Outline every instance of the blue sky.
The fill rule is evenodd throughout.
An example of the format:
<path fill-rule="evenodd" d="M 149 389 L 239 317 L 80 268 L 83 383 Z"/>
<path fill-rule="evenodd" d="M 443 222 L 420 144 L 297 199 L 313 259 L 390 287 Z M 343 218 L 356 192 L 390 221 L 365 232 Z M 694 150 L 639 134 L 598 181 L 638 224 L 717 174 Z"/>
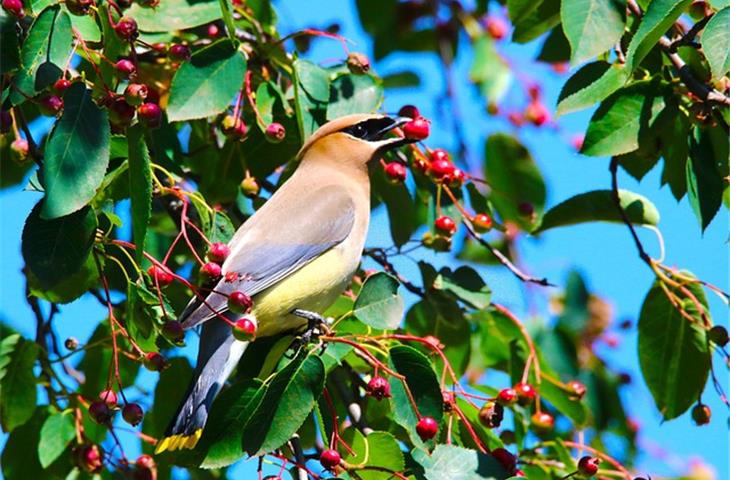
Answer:
<path fill-rule="evenodd" d="M 570 269 L 578 269 L 587 279 L 590 289 L 613 303 L 615 319 L 636 318 L 643 298 L 652 280 L 652 274 L 639 259 L 626 229 L 619 225 L 596 224 L 552 230 L 539 239 L 522 241 L 522 260 L 531 272 L 562 285 Z M 639 375 L 635 329 L 621 335 L 620 345 L 616 349 L 601 348 L 601 353 L 622 371 L 630 372 L 635 381 L 625 392 L 630 413 L 642 426 L 640 468 L 654 477 L 680 474 L 688 469 L 694 458 L 701 457 L 716 470 L 718 479 L 729 478 L 727 411 L 711 390 L 703 397 L 714 413 L 713 423 L 703 428 L 694 427 L 687 416 L 663 424 Z M 655 203 L 662 215 L 660 225 L 666 245 L 666 264 L 691 270 L 699 277 L 723 287 L 728 286 L 727 214 L 723 210 L 702 236 L 686 198 L 678 205 L 667 189 L 659 189 L 660 170 L 655 169 L 639 184 L 623 173 L 620 179 L 622 187 L 642 193 Z M 548 206 L 587 190 L 609 187 L 608 159 L 584 157 L 574 152 L 569 142 L 571 136 L 584 130 L 590 115 L 590 111 L 568 115 L 558 120 L 559 130 L 525 128 L 517 134 L 532 152 L 548 182 Z M 20 238 L 23 222 L 40 195 L 16 188 L 0 192 L 0 250 L 3 259 L 0 263 L 0 317 L 28 336 L 34 331 L 33 317 L 24 300 L 24 281 L 21 273 Z M 450 111 L 439 110 L 436 102 L 443 89 L 442 74 L 435 54 L 393 54 L 373 66 L 380 76 L 411 68 L 419 73 L 423 81 L 420 87 L 388 92 L 383 110 L 396 111 L 402 104 L 415 103 L 433 122 L 429 146 L 455 148 L 450 129 Z M 342 26 L 341 33 L 353 41 L 351 49 L 371 54 L 371 46 L 357 19 L 354 2 L 315 0 L 304 2 L 291 0 L 277 2 L 281 32 L 286 33 L 305 27 L 324 27 L 335 21 Z M 457 100 L 472 158 L 482 158 L 484 140 L 489 133 L 513 130 L 506 122 L 486 116 L 483 101 L 466 80 L 471 52 L 463 50 L 455 66 Z M 546 317 L 547 291 L 533 288 L 526 296 L 524 287 L 503 269 L 491 268 L 482 272 L 493 290 L 495 299 L 527 317 L 531 312 Z M 565 77 L 531 64 L 538 45 L 512 46 L 503 49 L 522 76 L 542 82 L 546 103 L 552 109 Z M 62 307 L 57 323 L 60 338 L 72 335 L 85 339 L 104 312 L 95 300 L 83 299 Z M 314 43 L 308 58 L 329 63 L 342 56 L 339 44 L 333 41 L 321 40 Z M 369 245 L 389 244 L 387 218 L 379 211 L 375 216 L 369 239 Z M 710 295 L 711 306 L 718 322 L 727 325 L 727 307 Z M 659 256 L 656 240 L 652 232 L 642 230 L 640 234 L 651 255 Z M 418 278 L 414 264 L 408 262 L 397 265 L 407 277 Z M 425 258 L 438 264 L 450 262 L 445 256 L 427 253 Z M 728 372 L 717 361 L 721 381 L 728 386 Z M 522 95 L 513 89 L 507 102 L 522 102 Z M 245 462 L 236 471 L 252 472 L 255 462 Z"/>

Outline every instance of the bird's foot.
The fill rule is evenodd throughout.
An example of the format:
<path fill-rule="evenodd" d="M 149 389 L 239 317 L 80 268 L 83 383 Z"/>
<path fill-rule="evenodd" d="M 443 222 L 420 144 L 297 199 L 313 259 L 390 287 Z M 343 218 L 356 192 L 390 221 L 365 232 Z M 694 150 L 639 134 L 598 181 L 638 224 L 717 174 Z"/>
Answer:
<path fill-rule="evenodd" d="M 303 333 L 293 342 L 292 347 L 295 349 L 318 340 L 320 336 L 327 334 L 330 331 L 329 326 L 333 324 L 334 319 L 330 317 L 325 317 L 315 312 L 299 309 L 293 309 L 291 314 L 307 320 L 307 326 Z"/>

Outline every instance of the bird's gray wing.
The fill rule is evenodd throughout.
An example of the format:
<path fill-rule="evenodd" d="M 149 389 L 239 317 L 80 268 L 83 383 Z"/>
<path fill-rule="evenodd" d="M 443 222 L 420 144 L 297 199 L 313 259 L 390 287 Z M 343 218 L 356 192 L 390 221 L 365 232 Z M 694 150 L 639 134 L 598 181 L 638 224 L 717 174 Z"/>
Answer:
<path fill-rule="evenodd" d="M 345 188 L 337 185 L 329 185 L 301 195 L 292 194 L 296 189 L 289 189 L 280 196 L 275 196 L 240 228 L 231 244 L 231 253 L 223 266 L 224 276 L 209 294 L 203 293 L 205 301 L 198 297 L 193 298 L 179 319 L 187 329 L 227 311 L 227 295 L 237 290 L 252 296 L 279 282 L 342 241 L 351 233 L 355 218 L 355 206 L 351 196 Z M 231 280 L 231 272 L 235 272 L 236 278 Z"/>

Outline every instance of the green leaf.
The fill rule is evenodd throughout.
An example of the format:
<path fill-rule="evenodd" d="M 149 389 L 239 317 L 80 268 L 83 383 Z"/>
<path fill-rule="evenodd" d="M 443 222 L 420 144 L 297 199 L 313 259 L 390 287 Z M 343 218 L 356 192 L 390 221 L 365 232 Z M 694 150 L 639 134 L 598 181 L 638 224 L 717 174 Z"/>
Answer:
<path fill-rule="evenodd" d="M 675 199 L 678 201 L 684 196 L 687 190 L 686 177 L 686 165 L 689 154 L 689 140 L 691 125 L 688 115 L 681 111 L 676 117 L 675 121 L 665 128 L 660 129 L 659 134 L 662 155 L 664 159 L 661 179 L 662 185 L 668 184 Z"/>
<path fill-rule="evenodd" d="M 12 72 L 20 68 L 21 66 L 20 47 L 19 40 L 16 29 L 16 18 L 9 15 L 4 9 L 0 13 L 0 36 L 3 40 L 3 45 L 0 51 L 0 74 L 4 74 Z"/>
<path fill-rule="evenodd" d="M 339 76 L 331 82 L 329 102 L 327 106 L 327 119 L 332 120 L 347 115 L 357 113 L 370 113 L 375 111 L 379 108 L 383 101 L 383 90 L 382 83 L 374 77 L 369 75 L 359 75 L 345 74 Z"/>
<path fill-rule="evenodd" d="M 169 32 L 186 29 L 207 24 L 222 17 L 218 0 L 166 0 L 154 8 L 150 8 L 135 3 L 129 8 L 128 15 L 136 20 L 140 30 L 144 32 Z"/>
<path fill-rule="evenodd" d="M 424 468 L 425 477 L 429 480 L 503 480 L 510 477 L 503 467 L 494 456 L 483 454 L 476 451 L 452 445 L 442 445 L 437 445 L 430 455 L 422 451 L 416 450 L 412 452 L 415 460 Z"/>
<path fill-rule="evenodd" d="M 707 338 L 697 306 L 679 291 L 668 287 L 671 292 L 679 297 L 679 301 L 685 311 L 694 321 L 686 319 L 669 300 L 663 289 L 656 283 L 648 293 L 642 306 L 638 326 L 638 338 L 639 360 L 642 374 L 658 408 L 665 420 L 670 420 L 680 415 L 698 400 L 704 388 L 710 369 L 710 354 Z M 685 286 L 699 301 L 704 311 L 710 315 L 701 285 L 695 283 Z"/>
<path fill-rule="evenodd" d="M 30 479 L 53 478 L 50 472 L 41 466 L 37 454 L 37 450 L 40 438 L 40 431 L 47 414 L 46 409 L 38 408 L 30 420 L 12 432 L 7 438 L 7 442 L 4 446 L 1 459 L 3 477 L 7 479 Z"/>
<path fill-rule="evenodd" d="M 152 190 L 152 178 L 149 152 L 144 139 L 144 129 L 141 123 L 127 129 L 129 164 L 129 185 L 131 202 L 132 224 L 132 237 L 136 245 L 135 254 L 138 263 L 142 263 L 144 256 L 146 233 L 151 214 Z"/>
<path fill-rule="evenodd" d="M 0 421 L 3 431 L 9 432 L 28 421 L 32 416 L 36 406 L 37 395 L 36 390 L 36 381 L 33 371 L 34 365 L 39 352 L 38 344 L 26 340 L 16 333 L 2 340 L 0 344 Z"/>
<path fill-rule="evenodd" d="M 236 94 L 240 90 L 246 69 L 246 61 L 244 57 L 228 39 L 222 39 L 194 53 L 190 61 L 183 63 L 173 77 L 168 105 L 167 114 L 169 121 L 181 121 L 208 117 L 223 112 L 230 104 Z M 216 9 L 219 5 L 215 1 Z"/>
<path fill-rule="evenodd" d="M 135 342 L 145 351 L 157 351 L 156 342 L 155 325 L 160 325 L 165 318 L 157 295 L 140 283 L 130 282 L 127 288 L 126 324 L 130 334 Z M 165 313 L 170 317 L 174 317 L 174 312 L 163 295 L 162 299 L 165 304 Z"/>
<path fill-rule="evenodd" d="M 641 19 L 639 26 L 630 43 L 626 55 L 626 68 L 632 72 L 656 45 L 658 41 L 670 27 L 680 17 L 692 0 L 652 0 Z"/>
<path fill-rule="evenodd" d="M 353 313 L 362 322 L 376 329 L 394 329 L 398 327 L 401 321 L 404 310 L 404 299 L 397 293 L 400 284 L 396 278 L 384 272 L 378 272 L 367 278 L 361 290 L 355 303 Z"/>
<path fill-rule="evenodd" d="M 727 176 L 728 155 L 728 139 L 727 134 L 722 127 L 696 128 L 690 137 L 689 152 L 690 158 L 686 165 L 686 179 L 688 198 L 703 231 L 707 228 L 719 209 L 722 202 L 723 189 L 726 187 L 723 178 Z"/>
<path fill-rule="evenodd" d="M 712 76 L 715 78 L 722 78 L 730 69 L 730 7 L 726 7 L 715 14 L 706 25 L 701 38 L 702 50 L 705 54 L 712 70 Z"/>
<path fill-rule="evenodd" d="M 94 16 L 90 15 L 85 15 L 81 16 L 70 14 L 70 19 L 72 27 L 78 31 L 85 42 L 90 42 L 94 43 L 102 41 L 101 31 Z"/>
<path fill-rule="evenodd" d="M 417 215 L 417 205 L 408 188 L 404 183 L 393 184 L 387 181 L 383 168 L 377 168 L 371 176 L 372 188 L 374 195 L 385 204 L 387 210 L 391 237 L 395 246 L 401 246 L 407 243 L 420 224 Z"/>
<path fill-rule="evenodd" d="M 611 190 L 595 190 L 576 195 L 564 201 L 547 211 L 543 217 L 541 223 L 533 233 L 539 233 L 552 228 L 598 221 L 623 223 L 623 221 L 617 208 L 614 203 Z M 657 225 L 660 218 L 659 212 L 650 200 L 638 194 L 625 190 L 619 190 L 620 203 L 632 223 L 642 225 Z"/>
<path fill-rule="evenodd" d="M 563 28 L 572 48 L 572 65 L 579 64 L 611 49 L 621 37 L 624 31 L 626 5 L 618 0 L 563 0 L 561 4 L 561 16 Z"/>
<path fill-rule="evenodd" d="M 357 471 L 357 478 L 364 480 L 388 480 L 393 478 L 392 472 L 402 472 L 405 467 L 404 456 L 395 437 L 389 433 L 375 430 L 366 437 L 358 429 L 350 427 L 342 433 L 343 440 L 351 447 L 353 453 L 344 454 L 343 460 L 354 466 L 361 467 L 377 467 L 391 471 L 380 471 L 363 469 Z"/>
<path fill-rule="evenodd" d="M 319 356 L 302 354 L 277 373 L 270 382 L 260 405 L 251 416 L 243 430 L 241 438 L 243 449 L 251 455 L 261 455 L 281 447 L 300 428 L 314 407 L 324 387 L 325 375 L 324 366 Z"/>
<path fill-rule="evenodd" d="M 545 204 L 546 190 L 545 183 L 539 170 L 528 150 L 515 138 L 506 134 L 492 134 L 486 141 L 486 150 L 485 175 L 489 180 L 492 191 L 490 199 L 503 221 L 509 220 L 530 231 L 541 215 Z M 524 202 L 532 205 L 535 215 L 527 216 L 520 212 L 520 206 Z"/>
<path fill-rule="evenodd" d="M 50 63 L 61 68 L 65 65 L 72 47 L 72 35 L 71 24 L 68 14 L 62 11 L 60 5 L 54 5 L 48 7 L 40 13 L 31 26 L 30 31 L 21 48 L 21 61 L 22 67 L 15 77 L 13 88 L 9 96 L 11 104 L 16 105 L 24 102 L 26 98 L 35 96 L 38 92 L 36 85 L 36 74 L 40 66 L 45 63 Z M 3 36 L 3 53 L 5 50 L 5 36 Z"/>
<path fill-rule="evenodd" d="M 631 72 L 619 63 L 612 65 L 602 61 L 585 64 L 567 80 L 560 93 L 556 112 L 558 116 L 590 107 L 602 101 L 625 84 Z"/>
<path fill-rule="evenodd" d="M 382 81 L 383 87 L 387 89 L 417 87 L 421 85 L 421 80 L 417 73 L 409 70 L 403 71 L 383 76 Z"/>
<path fill-rule="evenodd" d="M 537 58 L 540 61 L 551 64 L 566 63 L 570 61 L 571 49 L 569 42 L 564 33 L 562 26 L 555 26 L 552 30 L 544 42 Z"/>
<path fill-rule="evenodd" d="M 533 9 L 523 18 L 514 22 L 515 27 L 512 37 L 512 41 L 519 43 L 527 43 L 537 38 L 560 23 L 560 0 L 545 0 L 538 3 L 537 7 Z"/>
<path fill-rule="evenodd" d="M 151 408 L 144 417 L 142 430 L 147 434 L 157 438 L 162 437 L 171 419 L 175 414 L 187 391 L 189 383 L 192 377 L 193 371 L 188 360 L 183 357 L 168 358 L 168 367 L 161 373 L 154 390 L 154 401 Z"/>
<path fill-rule="evenodd" d="M 40 463 L 43 468 L 47 468 L 50 465 L 60 456 L 75 437 L 76 435 L 74 415 L 72 410 L 67 410 L 49 416 L 44 422 L 40 432 L 40 438 L 37 449 Z"/>
<path fill-rule="evenodd" d="M 302 141 L 306 140 L 317 128 L 326 122 L 327 108 L 330 97 L 330 83 L 329 74 L 326 70 L 311 62 L 304 60 L 297 60 L 293 63 L 295 79 L 294 85 L 295 97 L 295 103 L 298 124 Z"/>
<path fill-rule="evenodd" d="M 452 272 L 449 268 L 445 268 L 440 271 L 433 284 L 433 288 L 437 290 L 447 292 L 451 294 L 457 299 L 462 301 L 473 308 L 480 309 L 486 308 L 490 304 L 491 296 L 491 290 L 478 273 L 470 267 L 466 266 L 461 266 Z"/>
<path fill-rule="evenodd" d="M 78 211 L 92 199 L 103 180 L 109 162 L 110 144 L 110 127 L 106 111 L 98 107 L 92 99 L 92 91 L 87 89 L 83 82 L 76 82 L 65 92 L 63 114 L 50 135 L 45 151 L 44 167 L 44 176 L 45 196 L 41 216 L 46 219 L 54 219 Z"/>
<path fill-rule="evenodd" d="M 44 288 L 32 271 L 27 271 L 28 286 L 31 294 L 46 301 L 55 303 L 64 304 L 69 303 L 85 294 L 88 290 L 99 285 L 99 272 L 93 257 L 89 255 L 79 270 L 72 274 L 63 278 L 50 288 Z M 103 267 L 103 256 L 99 260 Z"/>
<path fill-rule="evenodd" d="M 482 94 L 489 103 L 497 104 L 501 101 L 511 85 L 513 76 L 512 71 L 508 64 L 502 56 L 496 51 L 494 40 L 487 35 L 481 35 L 474 43 L 473 47 L 474 51 L 472 64 L 469 73 L 470 80 L 479 85 Z"/>
<path fill-rule="evenodd" d="M 31 212 L 24 226 L 21 245 L 23 257 L 29 269 L 36 276 L 42 288 L 51 288 L 67 277 L 79 271 L 86 261 L 93 243 L 97 222 L 94 212 L 88 207 L 66 216 L 50 220 L 45 220 L 40 217 L 40 213 L 43 200 L 41 200 Z"/>
<path fill-rule="evenodd" d="M 389 353 L 390 357 L 389 362 L 392 368 L 400 374 L 405 376 L 407 384 L 412 394 L 421 416 L 430 416 L 440 424 L 443 414 L 443 402 L 442 395 L 438 380 L 429 359 L 417 350 L 409 346 L 399 345 L 390 349 Z M 411 404 L 401 381 L 391 377 L 390 382 L 392 396 L 390 400 L 394 421 L 407 430 L 412 441 L 416 446 L 423 448 L 429 445 L 433 445 L 433 441 L 425 442 L 421 441 L 415 429 L 418 418 Z"/>
<path fill-rule="evenodd" d="M 657 86 L 652 82 L 637 82 L 616 92 L 603 102 L 592 116 L 586 133 L 581 153 L 591 156 L 601 156 L 618 155 L 634 151 L 640 146 L 640 139 L 648 130 L 664 107 L 664 101 L 657 90 Z"/>

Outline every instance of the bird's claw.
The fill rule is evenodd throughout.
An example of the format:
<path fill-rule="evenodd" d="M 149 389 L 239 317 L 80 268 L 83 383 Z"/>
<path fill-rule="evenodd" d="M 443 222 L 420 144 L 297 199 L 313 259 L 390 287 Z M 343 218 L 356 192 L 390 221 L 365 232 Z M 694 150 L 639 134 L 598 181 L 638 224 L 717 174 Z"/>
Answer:
<path fill-rule="evenodd" d="M 329 333 L 329 326 L 333 324 L 334 319 L 330 317 L 325 317 L 315 312 L 299 309 L 295 309 L 290 313 L 307 320 L 307 326 L 303 333 L 292 343 L 292 348 L 297 349 L 305 345 L 318 340 L 320 336 Z M 324 350 L 324 343 L 322 347 Z"/>

